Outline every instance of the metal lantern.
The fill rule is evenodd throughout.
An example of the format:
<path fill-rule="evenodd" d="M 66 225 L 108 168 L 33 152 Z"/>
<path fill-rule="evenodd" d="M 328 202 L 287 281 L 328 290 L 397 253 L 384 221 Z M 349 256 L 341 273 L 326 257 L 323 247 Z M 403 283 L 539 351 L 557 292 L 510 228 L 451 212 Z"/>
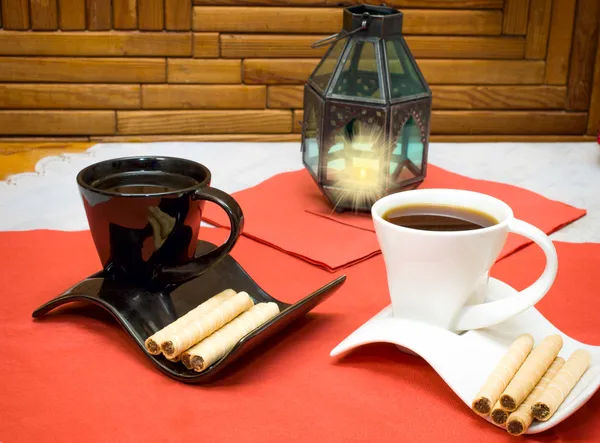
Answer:
<path fill-rule="evenodd" d="M 343 9 L 343 31 L 312 46 L 332 45 L 305 84 L 302 144 L 303 162 L 336 211 L 368 211 L 377 199 L 389 193 L 417 187 L 425 178 L 431 108 L 431 92 L 416 63 L 402 35 L 403 14 L 394 8 L 362 5 Z"/>

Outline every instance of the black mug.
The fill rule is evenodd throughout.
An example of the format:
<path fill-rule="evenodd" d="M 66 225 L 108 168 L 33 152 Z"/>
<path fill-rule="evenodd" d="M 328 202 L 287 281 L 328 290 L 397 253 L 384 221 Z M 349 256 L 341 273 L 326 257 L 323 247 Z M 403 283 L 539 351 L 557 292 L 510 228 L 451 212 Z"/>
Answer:
<path fill-rule="evenodd" d="M 76 177 L 95 245 L 105 271 L 112 277 L 138 283 L 161 284 L 179 283 L 198 276 L 220 261 L 234 246 L 243 228 L 244 220 L 242 210 L 234 199 L 223 191 L 210 187 L 211 175 L 209 169 L 198 163 L 184 159 L 167 157 L 130 157 L 103 161 L 84 168 Z M 225 210 L 229 218 L 231 226 L 230 236 L 224 244 L 206 254 L 195 257 L 196 245 L 205 201 L 213 202 Z"/>

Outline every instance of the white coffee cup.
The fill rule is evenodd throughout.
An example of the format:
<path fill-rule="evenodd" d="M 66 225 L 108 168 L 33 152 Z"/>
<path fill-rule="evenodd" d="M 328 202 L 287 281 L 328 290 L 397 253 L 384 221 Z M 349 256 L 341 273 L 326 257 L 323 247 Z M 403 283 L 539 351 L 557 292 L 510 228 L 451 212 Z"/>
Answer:
<path fill-rule="evenodd" d="M 401 192 L 384 197 L 371 206 L 376 234 L 383 254 L 394 316 L 426 322 L 453 331 L 462 331 L 490 326 L 507 320 L 534 305 L 547 293 L 554 281 L 558 266 L 556 251 L 552 242 L 546 234 L 529 223 L 514 218 L 512 209 L 504 202 L 488 195 L 469 191 L 448 189 L 427 189 Z M 483 303 L 489 271 L 501 252 L 509 231 L 529 238 L 542 248 L 546 256 L 546 266 L 541 276 L 531 286 L 516 294 L 500 300 Z M 440 205 L 474 209 L 494 217 L 499 222 L 489 227 L 463 231 L 429 231 L 398 226 L 383 219 L 384 213 L 401 205 L 430 205 Z"/>

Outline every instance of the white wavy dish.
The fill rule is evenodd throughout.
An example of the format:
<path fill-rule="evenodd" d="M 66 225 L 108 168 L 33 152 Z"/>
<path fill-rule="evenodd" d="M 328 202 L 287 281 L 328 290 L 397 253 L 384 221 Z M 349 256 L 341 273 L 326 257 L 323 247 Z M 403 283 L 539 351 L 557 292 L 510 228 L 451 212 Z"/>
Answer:
<path fill-rule="evenodd" d="M 528 434 L 538 433 L 551 428 L 566 419 L 588 401 L 600 386 L 600 346 L 592 346 L 576 341 L 557 329 L 533 307 L 506 322 L 492 327 L 471 331 L 458 335 L 441 328 L 420 322 L 392 317 L 391 304 L 366 322 L 332 350 L 330 356 L 336 357 L 364 344 L 382 342 L 395 344 L 404 349 L 413 352 L 426 360 L 466 405 L 470 407 L 474 397 L 512 341 L 521 334 L 530 333 L 534 338 L 536 344 L 548 335 L 559 334 L 563 337 L 564 345 L 559 355 L 567 359 L 574 350 L 582 348 L 588 350 L 592 356 L 592 364 L 550 420 L 543 422 L 534 422 L 527 431 Z M 486 301 L 492 301 L 515 294 L 515 289 L 498 280 L 490 278 Z"/>

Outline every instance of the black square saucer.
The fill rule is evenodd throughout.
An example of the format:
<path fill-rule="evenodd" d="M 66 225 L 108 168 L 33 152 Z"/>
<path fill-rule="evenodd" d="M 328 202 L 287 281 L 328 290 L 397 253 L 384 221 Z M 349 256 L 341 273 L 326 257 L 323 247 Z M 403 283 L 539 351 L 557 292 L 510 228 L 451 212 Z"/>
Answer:
<path fill-rule="evenodd" d="M 190 281 L 155 292 L 106 278 L 103 271 L 92 275 L 74 286 L 59 296 L 37 308 L 32 314 L 34 318 L 40 318 L 57 307 L 70 302 L 79 301 L 90 302 L 108 311 L 121 325 L 158 369 L 173 379 L 187 383 L 208 383 L 215 379 L 221 370 L 248 351 L 299 318 L 303 316 L 335 292 L 346 276 L 339 277 L 294 304 L 287 304 L 277 300 L 260 288 L 235 259 L 228 254 L 224 259 L 203 274 Z M 245 336 L 222 358 L 200 374 L 188 369 L 180 362 L 171 362 L 161 355 L 155 356 L 147 352 L 144 345 L 145 340 L 154 333 L 171 323 L 214 295 L 230 287 L 237 292 L 246 291 L 256 303 L 263 302 L 276 302 L 280 309 L 280 314 Z M 217 247 L 211 243 L 199 240 L 196 255 L 204 254 Z"/>

